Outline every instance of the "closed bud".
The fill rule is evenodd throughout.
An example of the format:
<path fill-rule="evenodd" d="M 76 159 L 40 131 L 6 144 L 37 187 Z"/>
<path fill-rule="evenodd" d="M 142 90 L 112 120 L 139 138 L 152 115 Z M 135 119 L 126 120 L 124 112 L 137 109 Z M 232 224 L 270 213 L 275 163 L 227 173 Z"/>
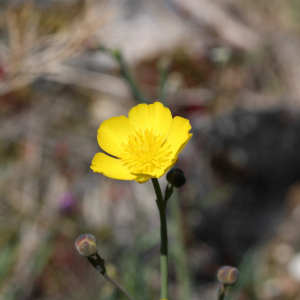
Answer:
<path fill-rule="evenodd" d="M 77 238 L 75 242 L 75 246 L 79 253 L 81 255 L 85 257 L 90 257 L 95 255 L 98 251 L 95 237 L 93 235 L 89 234 L 84 234 Z"/>
<path fill-rule="evenodd" d="M 233 285 L 238 281 L 239 273 L 238 269 L 230 266 L 222 266 L 218 271 L 217 277 L 220 283 L 224 284 L 225 285 Z"/>
<path fill-rule="evenodd" d="M 184 173 L 181 169 L 175 168 L 176 169 L 172 169 L 168 172 L 166 177 L 168 182 L 173 186 L 177 188 L 181 187 L 186 183 L 186 179 Z"/>

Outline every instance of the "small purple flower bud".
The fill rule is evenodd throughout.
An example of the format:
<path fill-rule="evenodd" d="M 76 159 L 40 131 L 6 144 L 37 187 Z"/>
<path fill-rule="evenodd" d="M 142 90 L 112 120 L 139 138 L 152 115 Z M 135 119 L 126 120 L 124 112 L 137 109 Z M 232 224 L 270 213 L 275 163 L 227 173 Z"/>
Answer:
<path fill-rule="evenodd" d="M 239 273 L 238 269 L 230 266 L 222 266 L 218 271 L 217 277 L 220 283 L 224 284 L 225 285 L 233 285 L 238 281 Z"/>
<path fill-rule="evenodd" d="M 75 211 L 76 207 L 76 199 L 74 195 L 70 192 L 64 192 L 60 197 L 58 205 L 59 211 L 62 215 L 66 215 L 68 216 L 72 215 Z"/>
<path fill-rule="evenodd" d="M 173 186 L 177 188 L 179 188 L 183 186 L 186 182 L 186 179 L 184 173 L 181 169 L 177 168 L 173 169 L 171 169 L 167 174 L 166 178 L 169 183 Z"/>
<path fill-rule="evenodd" d="M 93 235 L 89 234 L 84 234 L 77 238 L 75 242 L 75 246 L 79 253 L 81 255 L 85 257 L 90 257 L 95 255 L 98 251 L 95 237 Z"/>

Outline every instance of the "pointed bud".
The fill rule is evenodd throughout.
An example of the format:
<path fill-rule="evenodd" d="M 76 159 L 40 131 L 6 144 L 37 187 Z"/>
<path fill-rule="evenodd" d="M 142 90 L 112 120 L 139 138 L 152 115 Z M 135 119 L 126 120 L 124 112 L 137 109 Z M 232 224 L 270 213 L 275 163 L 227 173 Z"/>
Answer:
<path fill-rule="evenodd" d="M 222 266 L 218 271 L 217 277 L 220 283 L 224 284 L 225 285 L 233 285 L 238 281 L 239 273 L 238 269 L 230 266 Z"/>
<path fill-rule="evenodd" d="M 75 242 L 75 246 L 79 253 L 81 255 L 85 257 L 90 257 L 95 255 L 98 251 L 95 237 L 93 235 L 89 234 L 84 234 L 77 238 Z"/>
<path fill-rule="evenodd" d="M 173 186 L 177 188 L 181 187 L 186 183 L 186 179 L 184 173 L 181 169 L 177 168 L 173 169 L 172 169 L 168 172 L 166 177 L 168 182 Z"/>

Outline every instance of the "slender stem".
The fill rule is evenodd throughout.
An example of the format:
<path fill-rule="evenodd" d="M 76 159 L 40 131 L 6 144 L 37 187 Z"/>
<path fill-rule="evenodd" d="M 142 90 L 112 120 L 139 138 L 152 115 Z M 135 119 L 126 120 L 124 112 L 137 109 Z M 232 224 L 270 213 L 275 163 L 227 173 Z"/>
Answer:
<path fill-rule="evenodd" d="M 100 274 L 102 274 L 105 279 L 111 283 L 129 300 L 135 300 L 133 297 L 123 286 L 113 279 L 106 273 L 105 262 L 99 255 L 97 252 L 96 256 L 96 260 L 95 258 L 89 257 L 87 258 L 91 264 L 95 267 Z"/>
<path fill-rule="evenodd" d="M 165 209 L 166 211 L 166 208 L 167 202 L 173 193 L 174 189 L 173 186 L 168 183 L 165 191 L 164 201 Z"/>
<path fill-rule="evenodd" d="M 168 247 L 167 226 L 167 222 L 166 217 L 165 206 L 164 201 L 159 183 L 157 178 L 152 178 L 152 181 L 157 198 L 156 202 L 159 210 L 161 225 L 160 232 L 161 230 L 161 250 L 160 248 L 161 256 L 161 299 L 167 299 L 168 297 Z"/>
<path fill-rule="evenodd" d="M 218 294 L 218 300 L 224 300 L 225 298 L 225 293 L 227 286 L 223 284 L 220 284 Z"/>
<path fill-rule="evenodd" d="M 126 81 L 136 101 L 140 103 L 151 103 L 151 102 L 146 95 L 139 85 L 137 80 L 133 73 L 125 61 L 123 56 L 120 50 L 117 49 L 112 51 L 102 45 L 98 45 L 98 50 L 102 51 L 111 55 L 116 59 L 119 65 L 121 74 Z"/>
<path fill-rule="evenodd" d="M 135 99 L 140 103 L 150 103 L 150 101 L 140 87 L 135 77 L 126 63 L 121 52 L 118 50 L 116 50 L 112 52 L 114 56 L 118 62 L 121 70 L 121 73 L 128 84 Z"/>
<path fill-rule="evenodd" d="M 170 65 L 170 61 L 168 58 L 164 57 L 159 63 L 159 72 L 160 70 L 159 78 L 159 87 L 158 100 L 166 106 L 166 102 L 167 90 L 167 84 L 169 72 Z"/>
<path fill-rule="evenodd" d="M 128 300 L 134 300 L 133 296 L 120 284 L 112 278 L 106 273 L 103 274 L 103 275 L 107 281 L 111 282 L 118 290 L 126 296 Z"/>

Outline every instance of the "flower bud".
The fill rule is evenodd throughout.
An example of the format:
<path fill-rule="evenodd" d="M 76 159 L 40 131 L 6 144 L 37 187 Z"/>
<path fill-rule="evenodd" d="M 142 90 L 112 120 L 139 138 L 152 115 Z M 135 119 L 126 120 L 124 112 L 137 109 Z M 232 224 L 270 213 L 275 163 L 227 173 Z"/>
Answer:
<path fill-rule="evenodd" d="M 98 251 L 95 237 L 93 235 L 89 234 L 84 234 L 77 238 L 75 242 L 75 246 L 79 253 L 81 255 L 85 257 L 90 257 L 95 255 Z"/>
<path fill-rule="evenodd" d="M 234 285 L 237 281 L 239 276 L 239 272 L 238 269 L 230 266 L 222 266 L 218 271 L 217 277 L 220 283 L 224 284 L 225 285 Z"/>
<path fill-rule="evenodd" d="M 186 179 L 184 173 L 181 169 L 175 168 L 176 169 L 172 169 L 168 172 L 166 177 L 168 182 L 173 186 L 177 188 L 181 187 L 186 183 Z"/>

